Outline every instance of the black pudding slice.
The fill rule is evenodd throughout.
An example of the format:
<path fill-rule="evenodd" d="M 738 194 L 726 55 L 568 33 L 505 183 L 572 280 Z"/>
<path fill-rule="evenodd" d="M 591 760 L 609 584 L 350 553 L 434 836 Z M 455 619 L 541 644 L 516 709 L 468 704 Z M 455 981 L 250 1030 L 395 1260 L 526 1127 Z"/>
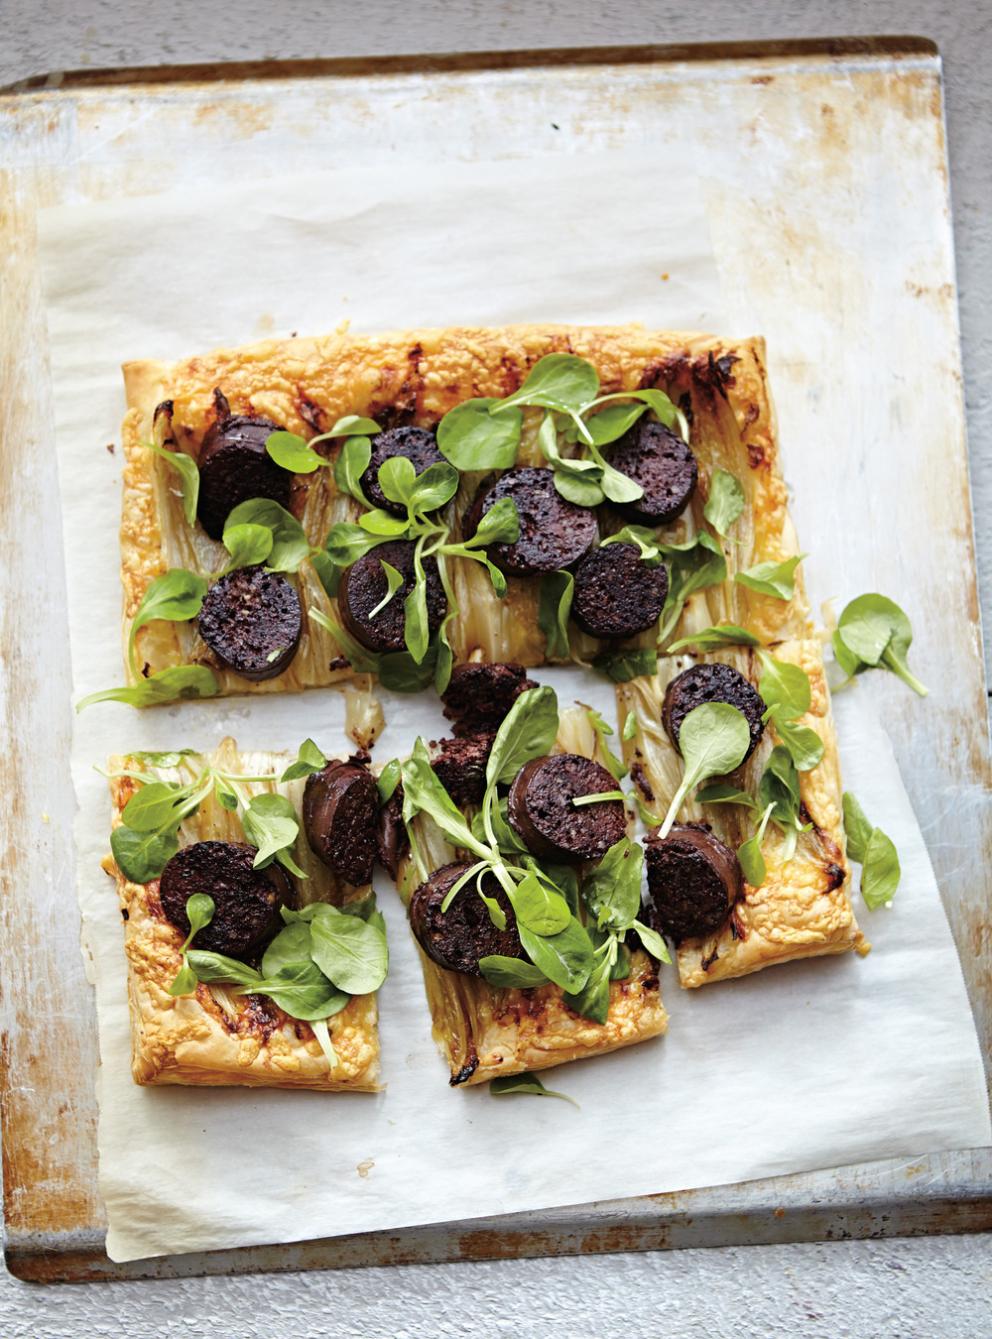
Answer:
<path fill-rule="evenodd" d="M 405 599 L 414 586 L 414 542 L 398 540 L 380 545 L 362 556 L 342 574 L 337 597 L 341 618 L 351 635 L 364 647 L 381 655 L 405 650 Z M 429 557 L 424 564 L 429 635 L 436 633 L 447 611 L 447 602 L 435 560 Z M 381 562 L 390 563 L 403 577 L 403 582 L 386 605 L 371 616 L 388 592 L 387 580 Z"/>
<path fill-rule="evenodd" d="M 474 535 L 483 516 L 502 498 L 511 498 L 516 505 L 520 524 L 519 538 L 513 544 L 503 542 L 490 545 L 486 549 L 491 561 L 509 575 L 522 576 L 538 575 L 569 567 L 591 548 L 599 535 L 595 511 L 569 502 L 555 489 L 553 472 L 549 469 L 525 467 L 508 470 L 492 485 L 481 490 L 466 515 L 463 527 L 466 538 Z"/>
<path fill-rule="evenodd" d="M 159 879 L 159 899 L 165 916 L 185 937 L 190 928 L 186 912 L 186 900 L 195 893 L 208 894 L 215 902 L 215 913 L 210 923 L 195 935 L 192 948 L 242 958 L 259 950 L 279 927 L 279 907 L 292 904 L 292 891 L 284 872 L 275 863 L 262 870 L 252 867 L 258 850 L 249 844 L 215 841 L 202 841 L 183 848 L 168 861 Z"/>
<path fill-rule="evenodd" d="M 699 482 L 697 462 L 688 444 L 677 435 L 659 423 L 642 418 L 608 451 L 609 464 L 642 486 L 643 496 L 635 501 L 619 505 L 618 509 L 629 519 L 638 523 L 654 526 L 673 521 L 683 512 Z"/>
<path fill-rule="evenodd" d="M 583 558 L 576 569 L 572 615 L 586 632 L 598 638 L 621 639 L 635 635 L 653 626 L 661 614 L 668 591 L 668 575 L 662 563 L 653 567 L 641 560 L 637 549 L 632 545 L 613 543 L 595 549 Z"/>
<path fill-rule="evenodd" d="M 674 746 L 679 749 L 679 734 L 684 718 L 695 708 L 707 702 L 724 702 L 738 709 L 745 716 L 750 730 L 751 743 L 743 761 L 750 757 L 763 736 L 764 724 L 762 720 L 765 704 L 752 684 L 734 667 L 717 662 L 695 664 L 674 678 L 669 684 L 663 701 L 661 714 L 662 722 Z"/>
<path fill-rule="evenodd" d="M 266 439 L 280 426 L 266 418 L 242 415 L 226 417 L 212 425 L 204 436 L 198 459 L 199 474 L 198 517 L 208 536 L 220 541 L 229 513 L 241 503 L 254 498 L 266 498 L 288 508 L 293 475 L 274 462 L 265 450 Z"/>
<path fill-rule="evenodd" d="M 398 516 L 404 516 L 406 512 L 403 506 L 388 499 L 383 492 L 379 483 L 379 469 L 386 460 L 398 456 L 408 458 L 414 466 L 415 475 L 420 475 L 431 465 L 444 462 L 445 458 L 438 449 L 435 434 L 429 430 L 412 426 L 405 426 L 386 430 L 373 438 L 370 462 L 360 479 L 363 492 L 374 507 L 384 509 Z"/>
<path fill-rule="evenodd" d="M 277 676 L 288 667 L 297 651 L 302 631 L 302 615 L 299 597 L 293 585 L 283 575 L 266 571 L 261 565 L 237 569 L 220 578 L 206 593 L 198 620 L 200 636 L 226 667 L 252 681 L 263 681 Z"/>
<path fill-rule="evenodd" d="M 423 951 L 437 964 L 449 970 L 480 977 L 479 959 L 493 955 L 524 959 L 513 911 L 505 893 L 493 875 L 487 872 L 482 881 L 483 892 L 497 902 L 506 917 L 506 929 L 501 932 L 493 922 L 487 907 L 477 893 L 474 878 L 461 888 L 446 912 L 441 912 L 441 905 L 452 886 L 471 866 L 465 863 L 456 862 L 437 869 L 413 894 L 409 909 L 411 927 Z"/>
<path fill-rule="evenodd" d="M 688 938 L 697 938 L 716 932 L 724 923 L 734 903 L 743 894 L 743 876 L 737 856 L 706 828 L 695 824 L 676 824 L 665 838 L 649 837 L 645 842 L 647 873 L 650 901 L 648 918 L 653 927 L 677 944 Z"/>

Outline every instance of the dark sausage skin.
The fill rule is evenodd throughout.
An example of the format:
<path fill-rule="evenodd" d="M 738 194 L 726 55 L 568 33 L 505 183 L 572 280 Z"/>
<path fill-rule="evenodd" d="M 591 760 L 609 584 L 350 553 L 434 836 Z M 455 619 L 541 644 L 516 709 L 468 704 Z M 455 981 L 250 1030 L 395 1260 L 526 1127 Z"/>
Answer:
<path fill-rule="evenodd" d="M 520 694 L 536 686 L 535 682 L 527 678 L 525 669 L 517 664 L 480 664 L 473 663 L 454 667 L 447 689 L 441 696 L 445 716 L 453 722 L 452 730 L 455 737 L 482 733 L 495 733 Z"/>
<path fill-rule="evenodd" d="M 259 682 L 280 675 L 289 665 L 297 652 L 302 630 L 302 613 L 298 593 L 284 575 L 266 571 L 261 565 L 237 569 L 220 578 L 208 591 L 198 617 L 198 629 L 203 640 L 226 666 L 250 681 Z"/>
<path fill-rule="evenodd" d="M 501 498 L 510 497 L 516 505 L 520 524 L 519 538 L 513 543 L 497 543 L 487 547 L 489 559 L 507 574 L 518 576 L 538 575 L 569 567 L 591 548 L 599 533 L 595 511 L 566 501 L 555 489 L 553 472 L 549 469 L 527 467 L 508 470 L 493 484 L 482 488 L 467 513 L 463 525 L 466 538 L 473 536 L 483 516 Z"/>
<path fill-rule="evenodd" d="M 223 417 L 206 431 L 200 450 L 198 462 L 200 476 L 197 515 L 207 534 L 215 540 L 221 539 L 228 515 L 239 504 L 252 498 L 267 498 L 288 509 L 293 475 L 274 463 L 265 450 L 266 439 L 280 426 L 266 418 L 241 415 Z"/>
<path fill-rule="evenodd" d="M 489 733 L 431 741 L 431 763 L 434 771 L 451 798 L 458 807 L 481 804 L 486 788 L 486 769 L 494 735 Z"/>
<path fill-rule="evenodd" d="M 743 895 L 743 876 L 737 856 L 705 827 L 693 824 L 675 824 L 664 839 L 652 835 L 645 842 L 648 887 L 651 900 L 647 917 L 654 928 L 677 944 L 686 939 L 706 936 L 720 929 L 737 899 Z"/>
<path fill-rule="evenodd" d="M 609 451 L 609 462 L 614 468 L 640 484 L 643 490 L 642 497 L 632 502 L 618 505 L 618 509 L 630 520 L 651 526 L 667 523 L 676 519 L 686 507 L 698 483 L 698 466 L 691 449 L 681 438 L 659 423 L 642 418 Z"/>
<path fill-rule="evenodd" d="M 576 807 L 571 803 L 574 798 L 589 794 L 617 790 L 617 783 L 608 771 L 595 761 L 573 754 L 544 756 L 527 763 L 516 776 L 509 791 L 508 820 L 531 853 L 540 859 L 569 863 L 598 859 L 626 833 L 625 807 L 621 801 L 613 800 Z"/>
<path fill-rule="evenodd" d="M 215 901 L 215 913 L 210 923 L 195 936 L 191 947 L 238 958 L 256 953 L 280 926 L 279 907 L 294 903 L 291 888 L 283 870 L 273 863 L 264 869 L 252 868 L 257 849 L 247 844 L 216 841 L 203 841 L 183 848 L 167 862 L 160 878 L 158 899 L 167 918 L 185 937 L 191 929 L 186 914 L 186 900 L 195 893 L 208 894 Z"/>
<path fill-rule="evenodd" d="M 308 776 L 304 790 L 303 811 L 304 826 L 310 847 L 320 860 L 350 885 L 365 885 L 371 881 L 376 849 L 376 823 L 379 804 L 375 780 L 366 767 L 354 762 L 332 762 L 320 771 Z"/>
<path fill-rule="evenodd" d="M 372 452 L 369 465 L 361 476 L 361 488 L 373 507 L 384 509 L 398 516 L 406 516 L 405 506 L 387 499 L 381 488 L 378 477 L 380 468 L 387 459 L 397 456 L 403 456 L 410 460 L 417 475 L 421 475 L 429 466 L 446 461 L 437 446 L 435 435 L 432 431 L 412 426 L 389 428 L 372 439 Z"/>
<path fill-rule="evenodd" d="M 506 918 L 506 929 L 502 931 L 493 923 L 487 907 L 478 895 L 474 878 L 460 890 L 446 912 L 441 913 L 441 906 L 450 888 L 471 866 L 467 863 L 455 862 L 438 869 L 413 894 L 409 909 L 411 927 L 423 951 L 438 965 L 449 970 L 480 977 L 479 959 L 491 955 L 519 958 L 525 957 L 516 928 L 515 917 L 506 895 L 493 875 L 487 872 L 481 883 L 486 896 L 495 898 Z"/>
<path fill-rule="evenodd" d="M 414 586 L 413 558 L 415 545 L 411 541 L 397 540 L 380 545 L 363 556 L 343 572 L 338 589 L 339 611 L 345 626 L 354 638 L 369 650 L 382 654 L 405 650 L 405 619 L 404 600 Z M 429 557 L 424 563 L 429 634 L 433 637 L 447 612 L 447 602 L 435 560 Z M 372 618 L 368 616 L 386 595 L 388 587 L 382 564 L 384 560 L 402 574 L 404 581 L 387 605 Z"/>
<path fill-rule="evenodd" d="M 696 664 L 675 677 L 668 686 L 662 705 L 662 722 L 674 746 L 679 749 L 679 732 L 686 715 L 701 704 L 709 702 L 725 702 L 741 711 L 747 721 L 750 730 L 751 742 L 744 761 L 752 754 L 763 736 L 764 727 L 761 717 L 766 707 L 755 687 L 734 667 L 717 662 Z"/>
<path fill-rule="evenodd" d="M 395 881 L 398 875 L 400 862 L 409 848 L 409 839 L 402 816 L 403 796 L 403 788 L 401 782 L 389 799 L 379 808 L 376 824 L 376 846 L 379 861 Z"/>
<path fill-rule="evenodd" d="M 662 563 L 653 567 L 641 560 L 637 549 L 633 545 L 614 543 L 595 549 L 584 557 L 576 568 L 572 614 L 582 629 L 596 638 L 619 639 L 633 636 L 652 627 L 660 616 L 668 591 L 668 575 Z"/>

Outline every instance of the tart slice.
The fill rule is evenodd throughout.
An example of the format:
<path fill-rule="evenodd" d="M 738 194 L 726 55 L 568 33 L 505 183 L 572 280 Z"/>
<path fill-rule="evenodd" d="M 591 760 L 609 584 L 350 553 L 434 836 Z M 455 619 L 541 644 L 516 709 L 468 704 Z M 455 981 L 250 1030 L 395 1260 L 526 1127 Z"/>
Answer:
<path fill-rule="evenodd" d="M 381 789 L 396 786 L 389 803 L 402 813 L 410 846 L 396 864 L 397 880 L 420 951 L 434 1035 L 448 1063 L 453 1084 L 479 1084 L 499 1076 L 546 1068 L 644 1041 L 665 1032 L 667 1017 L 660 998 L 658 957 L 668 958 L 662 940 L 641 919 L 641 848 L 628 837 L 628 814 L 615 776 L 620 764 L 606 749 L 593 712 L 577 707 L 558 713 L 554 690 L 544 685 L 521 690 L 495 733 L 466 734 L 465 716 L 457 720 L 463 733 L 432 756 L 422 740 L 401 767 L 391 765 L 379 780 Z M 497 689 L 502 667 L 479 667 Z"/>
<path fill-rule="evenodd" d="M 240 752 L 229 738 L 213 752 L 137 753 L 110 758 L 109 769 L 113 814 L 112 849 L 103 866 L 116 882 L 124 925 L 131 1023 L 133 1077 L 138 1084 L 245 1085 L 340 1091 L 374 1091 L 380 1086 L 376 992 L 389 966 L 385 929 L 370 887 L 378 802 L 375 783 L 361 758 L 329 762 L 309 740 L 296 761 L 278 753 Z"/>
<path fill-rule="evenodd" d="M 699 656 L 661 657 L 657 674 L 616 686 L 620 718 L 626 723 L 624 751 L 645 817 L 655 832 L 646 842 L 652 925 L 674 943 L 681 985 L 692 988 L 800 958 L 868 949 L 851 908 L 842 816 L 842 794 L 836 741 L 819 642 L 795 639 L 770 649 L 738 647 Z M 679 751 L 690 714 L 707 703 L 723 703 L 741 713 L 741 760 L 730 776 L 710 777 L 671 812 L 688 764 Z"/>

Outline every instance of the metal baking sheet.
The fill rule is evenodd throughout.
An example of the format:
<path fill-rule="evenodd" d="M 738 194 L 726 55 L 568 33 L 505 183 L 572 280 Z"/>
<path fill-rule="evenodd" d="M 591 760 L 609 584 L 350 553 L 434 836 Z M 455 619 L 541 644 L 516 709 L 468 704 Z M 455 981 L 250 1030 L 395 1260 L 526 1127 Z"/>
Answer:
<path fill-rule="evenodd" d="M 428 1228 L 116 1265 L 103 1252 L 104 1219 L 96 1187 L 95 1020 L 79 947 L 71 833 L 73 800 L 66 764 L 71 726 L 62 542 L 53 500 L 52 396 L 36 261 L 36 213 L 46 205 L 148 195 L 169 186 L 200 192 L 215 182 L 382 161 L 406 149 L 471 159 L 642 145 L 651 170 L 663 170 L 666 136 L 694 136 L 730 313 L 738 333 L 759 331 L 769 338 L 773 387 L 782 405 L 798 403 L 799 388 L 841 388 L 844 404 L 823 403 L 846 441 L 866 429 L 861 403 L 876 405 L 872 438 L 841 446 L 845 461 L 883 483 L 878 528 L 854 535 L 843 530 L 843 498 L 824 527 L 821 497 L 796 497 L 796 519 L 845 590 L 914 588 L 927 619 L 913 656 L 921 678 L 938 686 L 921 712 L 907 693 L 886 695 L 883 714 L 923 827 L 963 964 L 985 1055 L 992 1037 L 992 935 L 989 930 L 992 781 L 973 545 L 938 52 L 925 40 L 908 38 L 734 47 L 620 49 L 97 72 L 35 80 L 0 97 L 0 538 L 3 578 L 4 850 L 0 942 L 4 971 L 1 1060 L 5 1254 L 11 1271 L 25 1279 L 66 1280 L 345 1266 L 989 1229 L 992 1225 L 992 1155 L 984 1150 L 838 1169 L 732 1186 Z M 906 376 L 920 380 L 920 422 L 902 422 L 885 397 Z M 854 214 L 845 181 L 878 181 L 878 213 Z M 797 310 L 818 329 L 831 366 L 816 362 L 798 335 Z M 803 448 L 803 422 L 782 419 L 785 462 Z M 927 311 L 926 339 L 915 348 L 903 333 L 919 304 Z M 887 207 L 892 163 L 912 208 Z M 894 252 L 905 258 L 897 283 L 878 258 Z M 877 341 L 902 339 L 898 360 Z M 769 195 L 767 165 L 782 188 Z M 837 191 L 824 209 L 824 182 Z"/>

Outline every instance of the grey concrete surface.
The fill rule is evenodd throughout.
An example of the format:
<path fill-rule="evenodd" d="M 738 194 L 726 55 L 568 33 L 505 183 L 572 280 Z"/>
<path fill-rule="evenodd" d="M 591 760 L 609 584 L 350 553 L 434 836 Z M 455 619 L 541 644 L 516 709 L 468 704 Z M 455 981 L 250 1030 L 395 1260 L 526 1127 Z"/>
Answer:
<path fill-rule="evenodd" d="M 35 1287 L 0 1277 L 0 1339 L 80 1339 L 124 1335 L 131 1339 L 221 1336 L 225 1339 L 379 1339 L 420 1339 L 467 1334 L 530 1336 L 733 1336 L 737 1339 L 987 1339 L 992 1335 L 992 1238 L 962 1237 L 758 1248 L 243 1278 Z M 232 4 L 212 0 L 4 0 L 0 7 L 0 85 L 34 74 L 77 67 L 530 47 L 911 33 L 934 38 L 944 60 L 974 501 L 986 623 L 992 610 L 992 292 L 992 155 L 987 151 L 992 108 L 992 6 L 979 0 L 835 0 L 828 6 L 813 0 L 698 0 L 693 4 L 590 0 L 459 0 L 455 3 L 366 0 L 362 5 L 316 0 L 242 0 Z"/>

